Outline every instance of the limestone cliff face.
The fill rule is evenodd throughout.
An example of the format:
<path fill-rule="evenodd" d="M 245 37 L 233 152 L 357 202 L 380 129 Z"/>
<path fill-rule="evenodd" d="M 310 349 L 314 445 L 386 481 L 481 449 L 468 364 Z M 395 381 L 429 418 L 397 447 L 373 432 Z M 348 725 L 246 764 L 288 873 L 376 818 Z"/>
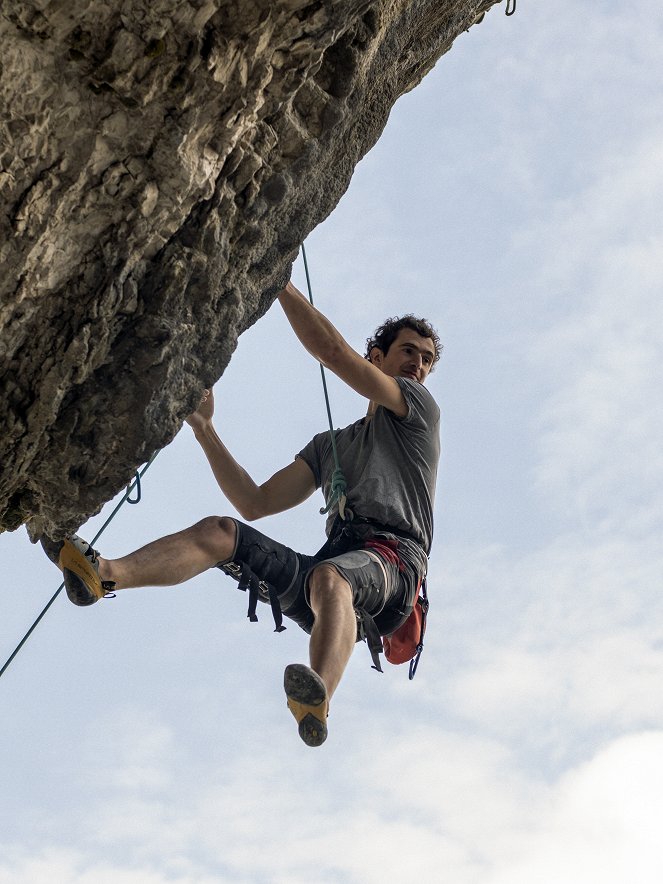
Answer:
<path fill-rule="evenodd" d="M 1 0 L 0 21 L 0 528 L 11 529 L 26 521 L 32 536 L 74 529 L 125 485 L 138 465 L 170 441 L 196 402 L 201 385 L 211 385 L 227 366 L 239 334 L 263 314 L 288 276 L 300 241 L 331 212 L 348 185 L 356 163 L 379 137 L 395 99 L 418 83 L 459 34 L 479 19 L 497 0 L 73 0 Z"/>

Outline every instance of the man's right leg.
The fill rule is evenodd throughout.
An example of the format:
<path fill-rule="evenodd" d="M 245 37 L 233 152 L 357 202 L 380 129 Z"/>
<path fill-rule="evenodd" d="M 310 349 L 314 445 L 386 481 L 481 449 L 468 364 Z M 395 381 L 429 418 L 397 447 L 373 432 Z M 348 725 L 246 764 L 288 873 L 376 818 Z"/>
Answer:
<path fill-rule="evenodd" d="M 62 570 L 67 595 L 74 604 L 81 606 L 93 604 L 111 592 L 130 587 L 166 585 L 178 584 L 227 559 L 233 554 L 236 540 L 236 526 L 231 518 L 210 517 L 181 532 L 158 540 L 122 558 L 113 560 L 101 558 L 86 541 L 73 534 L 57 542 L 45 537 L 41 541 L 47 556 Z"/>
<path fill-rule="evenodd" d="M 105 559 L 99 556 L 99 576 L 103 582 L 114 582 L 116 590 L 134 587 L 175 585 L 186 581 L 214 566 L 219 562 L 228 560 L 233 554 L 236 542 L 236 527 L 234 521 L 227 517 L 208 517 L 187 529 L 159 539 L 119 559 Z"/>

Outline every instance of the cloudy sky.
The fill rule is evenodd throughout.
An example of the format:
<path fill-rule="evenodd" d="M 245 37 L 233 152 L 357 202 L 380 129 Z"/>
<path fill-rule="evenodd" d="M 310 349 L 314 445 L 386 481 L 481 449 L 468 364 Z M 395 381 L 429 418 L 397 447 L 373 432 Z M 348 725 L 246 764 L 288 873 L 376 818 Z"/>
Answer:
<path fill-rule="evenodd" d="M 275 636 L 267 609 L 255 625 L 245 620 L 245 596 L 217 571 L 178 588 L 134 591 L 84 610 L 60 597 L 0 683 L 1 884 L 161 884 L 443 881 L 452 884 L 656 884 L 662 880 L 663 756 L 663 550 L 661 365 L 663 328 L 663 67 L 663 14 L 656 0 L 522 2 L 508 19 L 501 4 L 458 42 L 419 88 L 399 102 L 381 141 L 358 168 L 345 199 L 307 243 L 316 301 L 357 348 L 385 316 L 412 311 L 431 317 L 446 347 L 429 385 L 443 412 L 443 445 L 430 584 L 432 610 L 425 653 L 414 683 L 400 666 L 376 675 L 360 645 L 332 705 L 329 740 L 317 751 L 301 744 L 281 691 L 283 665 L 307 658 L 307 640 L 293 627 Z M 242 341 L 217 390 L 219 431 L 242 463 L 260 480 L 285 463 L 326 423 L 317 367 L 301 350 L 276 306 Z M 98 545 L 110 557 L 211 514 L 230 512 L 186 426 L 147 472 L 141 506 L 124 508 Z M 60 582 L 56 570 L 21 532 L 1 536 L 0 650 L 3 661 Z M 317 498 L 294 512 L 262 521 L 260 528 L 308 553 L 319 547 L 324 527 Z M 366 404 L 332 378 L 330 388 L 337 425 L 361 416 Z M 102 522 L 99 516 L 81 532 L 89 537 Z"/>

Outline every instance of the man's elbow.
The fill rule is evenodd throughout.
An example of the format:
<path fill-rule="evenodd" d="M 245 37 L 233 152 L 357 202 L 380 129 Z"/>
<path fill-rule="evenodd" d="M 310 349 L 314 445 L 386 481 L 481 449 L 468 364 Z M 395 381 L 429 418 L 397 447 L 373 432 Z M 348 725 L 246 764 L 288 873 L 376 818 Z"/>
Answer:
<path fill-rule="evenodd" d="M 239 513 L 242 519 L 246 522 L 253 522 L 265 515 L 265 513 L 261 512 L 259 508 L 253 505 L 237 507 Z"/>
<path fill-rule="evenodd" d="M 242 503 L 241 507 L 237 507 L 238 511 L 243 519 L 248 522 L 253 522 L 270 514 L 270 511 L 265 500 L 260 497 Z"/>

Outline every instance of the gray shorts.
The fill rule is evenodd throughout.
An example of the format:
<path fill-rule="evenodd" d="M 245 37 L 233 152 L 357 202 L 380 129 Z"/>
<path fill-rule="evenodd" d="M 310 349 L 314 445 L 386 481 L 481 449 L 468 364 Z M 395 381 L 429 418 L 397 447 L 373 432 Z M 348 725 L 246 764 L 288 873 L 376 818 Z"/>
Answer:
<path fill-rule="evenodd" d="M 372 618 L 380 635 L 390 635 L 409 615 L 415 602 L 420 576 L 409 561 L 402 559 L 396 564 L 391 556 L 387 557 L 380 554 L 379 550 L 363 548 L 366 537 L 331 555 L 328 550 L 313 556 L 299 553 L 237 520 L 233 520 L 237 530 L 236 549 L 231 559 L 216 566 L 240 582 L 240 588 L 249 588 L 252 581 L 260 601 L 275 604 L 271 595 L 276 597 L 283 615 L 297 623 L 305 632 L 310 633 L 315 620 L 308 599 L 308 576 L 314 567 L 323 562 L 331 564 L 350 585 L 355 610 Z"/>

